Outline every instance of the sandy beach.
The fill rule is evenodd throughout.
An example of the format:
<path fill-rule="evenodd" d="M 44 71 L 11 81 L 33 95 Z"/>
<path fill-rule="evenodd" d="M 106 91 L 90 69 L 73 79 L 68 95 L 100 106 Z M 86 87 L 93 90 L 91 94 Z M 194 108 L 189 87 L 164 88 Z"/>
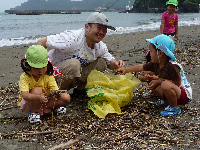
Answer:
<path fill-rule="evenodd" d="M 112 149 L 116 148 L 123 149 L 125 144 L 132 142 L 132 148 L 145 149 L 153 149 L 157 148 L 164 149 L 196 149 L 200 148 L 200 134 L 199 130 L 200 120 L 200 99 L 198 94 L 200 89 L 200 24 L 199 26 L 179 27 L 179 40 L 174 40 L 176 46 L 175 55 L 179 63 L 183 66 L 186 76 L 192 87 L 193 91 L 193 100 L 187 105 L 182 107 L 182 112 L 180 116 L 176 117 L 161 117 L 159 113 L 164 108 L 159 108 L 155 107 L 153 101 L 158 99 L 145 100 L 141 96 L 141 91 L 144 91 L 144 84 L 138 85 L 133 101 L 126 107 L 122 109 L 122 115 L 111 115 L 104 119 L 96 118 L 87 108 L 87 104 L 88 98 L 80 97 L 72 100 L 73 108 L 69 109 L 67 114 L 54 118 L 54 125 L 51 124 L 51 118 L 44 119 L 43 124 L 39 126 L 31 125 L 27 122 L 27 115 L 21 112 L 16 106 L 16 100 L 19 93 L 12 90 L 5 90 L 5 87 L 17 83 L 22 72 L 20 65 L 20 61 L 23 57 L 28 47 L 33 44 L 7 47 L 0 47 L 1 54 L 0 59 L 0 72 L 1 102 L 6 100 L 11 103 L 14 102 L 12 109 L 5 110 L 1 109 L 0 113 L 1 117 L 0 134 L 1 141 L 0 149 L 7 149 L 11 150 L 18 149 L 47 149 L 51 147 L 78 137 L 78 143 L 72 145 L 69 149 L 91 149 L 96 146 L 97 149 L 103 149 L 108 148 Z M 107 45 L 111 54 L 118 60 L 121 59 L 129 66 L 145 62 L 145 55 L 148 49 L 149 44 L 145 39 L 152 38 L 160 33 L 157 29 L 154 31 L 148 31 L 125 34 L 113 35 L 106 36 L 103 40 Z M 46 131 L 48 129 L 55 133 L 56 142 L 45 139 L 47 138 L 42 131 Z M 21 133 L 26 130 L 33 131 L 40 131 L 40 135 L 30 135 L 30 132 L 26 132 L 26 140 Z M 1 108 L 6 107 L 5 103 L 1 104 Z M 50 136 L 54 137 L 54 133 Z M 79 138 L 83 136 L 84 135 L 83 139 Z M 8 98 L 6 98 L 8 93 Z"/>

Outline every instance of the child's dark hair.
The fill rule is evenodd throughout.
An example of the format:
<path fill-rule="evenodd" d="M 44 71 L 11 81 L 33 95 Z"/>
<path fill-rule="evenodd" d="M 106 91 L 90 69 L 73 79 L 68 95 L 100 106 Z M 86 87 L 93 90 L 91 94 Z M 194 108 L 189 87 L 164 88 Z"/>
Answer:
<path fill-rule="evenodd" d="M 172 5 L 176 7 L 177 10 L 177 6 L 176 6 L 172 4 L 167 4 L 167 8 L 169 5 Z"/>
<path fill-rule="evenodd" d="M 151 60 L 150 51 L 146 56 L 146 63 L 150 62 Z M 154 49 L 156 50 L 154 51 L 162 51 L 160 49 L 156 48 L 157 47 L 153 44 L 152 44 Z M 169 61 L 171 58 L 170 57 L 166 55 Z"/>
<path fill-rule="evenodd" d="M 146 63 L 150 62 L 151 61 L 150 50 L 147 52 L 145 59 L 146 57 Z M 153 44 L 152 44 L 154 49 L 156 50 L 156 46 Z"/>
<path fill-rule="evenodd" d="M 24 72 L 30 76 L 30 73 L 29 73 L 31 69 L 31 67 L 26 60 L 27 59 L 22 59 L 21 62 L 21 66 Z M 46 74 L 49 75 L 53 75 L 53 65 L 48 61 L 47 68 L 47 70 Z"/>
<path fill-rule="evenodd" d="M 146 63 L 150 62 L 151 60 L 150 51 L 148 51 L 145 58 L 146 59 Z"/>

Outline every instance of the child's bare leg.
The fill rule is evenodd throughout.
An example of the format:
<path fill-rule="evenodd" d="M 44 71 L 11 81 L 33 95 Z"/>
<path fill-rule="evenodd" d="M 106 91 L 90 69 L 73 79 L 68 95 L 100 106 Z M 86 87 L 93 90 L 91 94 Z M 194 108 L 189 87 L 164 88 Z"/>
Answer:
<path fill-rule="evenodd" d="M 35 113 L 39 113 L 42 105 L 46 105 L 39 102 L 41 101 L 37 100 L 39 101 L 31 101 L 27 102 L 30 103 L 28 105 L 31 112 Z M 39 95 L 43 95 L 43 92 L 41 87 L 37 87 L 33 88 L 30 92 L 32 94 Z"/>
<path fill-rule="evenodd" d="M 63 107 L 70 102 L 70 95 L 66 93 L 61 93 L 61 97 L 56 100 L 57 99 L 49 100 L 47 104 L 47 108 L 51 110 L 54 109 L 56 109 L 60 107 Z"/>
<path fill-rule="evenodd" d="M 163 90 L 162 92 L 161 86 L 159 86 L 154 90 L 152 90 L 157 96 L 162 97 L 163 97 Z M 167 100 L 166 102 L 168 103 Z"/>
<path fill-rule="evenodd" d="M 180 97 L 181 93 L 181 89 L 176 85 L 173 83 L 169 81 L 163 81 L 161 85 L 161 88 L 167 99 L 168 103 L 172 106 L 176 107 L 176 108 L 178 107 L 177 102 L 177 101 Z"/>

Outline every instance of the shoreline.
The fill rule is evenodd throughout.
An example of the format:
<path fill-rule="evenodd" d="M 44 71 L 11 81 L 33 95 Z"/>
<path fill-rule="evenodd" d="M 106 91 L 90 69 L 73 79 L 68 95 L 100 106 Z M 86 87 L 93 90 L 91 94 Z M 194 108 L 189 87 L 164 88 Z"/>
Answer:
<path fill-rule="evenodd" d="M 117 60 L 122 59 L 122 60 L 126 60 L 125 63 L 130 60 L 137 61 L 141 62 L 145 55 L 145 53 L 148 49 L 148 44 L 145 39 L 151 38 L 150 39 L 159 34 L 160 34 L 160 30 L 151 30 L 149 31 L 143 31 L 130 33 L 120 34 L 107 35 L 103 40 L 103 42 L 107 45 L 109 50 Z M 16 45 L 12 46 L 0 47 L 1 54 L 0 59 L 0 63 L 2 64 L 0 68 L 1 71 L 0 76 L 0 87 L 3 86 L 8 86 L 8 85 L 13 83 L 17 83 L 22 72 L 22 70 L 20 64 L 20 60 L 23 58 L 26 51 L 29 46 L 34 44 L 33 42 L 32 44 L 28 44 Z M 196 26 L 179 27 L 179 40 L 173 40 L 175 41 L 176 49 L 179 48 L 183 49 L 188 47 L 185 45 L 191 45 L 194 43 L 200 43 L 200 25 Z M 134 52 L 138 50 L 143 50 L 144 52 L 141 57 L 141 58 L 137 57 L 128 57 L 126 56 L 130 56 L 131 51 Z M 127 66 L 133 63 L 130 63 L 125 66 Z"/>
<path fill-rule="evenodd" d="M 4 39 L 6 38 L 0 39 L 0 48 L 12 47 L 13 46 L 30 45 L 36 43 L 36 42 L 38 39 L 48 35 L 50 34 L 43 34 L 45 35 L 40 35 L 24 37 L 16 37 L 10 38 Z M 106 36 L 110 37 L 110 36 L 131 34 L 142 32 L 157 31 L 158 31 L 159 34 L 159 29 L 157 28 L 154 29 L 149 29 L 147 30 L 143 29 L 143 31 L 132 31 L 124 33 L 120 31 L 114 32 L 115 33 L 110 33 L 108 32 Z M 190 25 L 186 26 L 181 26 L 178 28 L 185 28 L 183 27 L 191 28 L 191 29 L 196 26 L 200 26 L 198 25 Z M 139 30 L 141 30 L 140 28 Z"/>

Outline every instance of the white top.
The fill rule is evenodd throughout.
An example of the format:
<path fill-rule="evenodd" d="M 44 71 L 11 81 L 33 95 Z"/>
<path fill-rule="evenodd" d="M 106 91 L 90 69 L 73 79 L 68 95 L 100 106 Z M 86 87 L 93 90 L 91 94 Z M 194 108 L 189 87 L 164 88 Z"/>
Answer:
<path fill-rule="evenodd" d="M 181 64 L 180 64 L 175 61 L 169 61 L 173 64 L 174 64 L 178 65 L 181 69 L 180 71 L 181 79 L 181 83 L 180 87 L 182 87 L 185 91 L 187 95 L 187 96 L 191 101 L 192 97 L 192 89 L 189 82 L 188 81 L 185 75 L 182 67 Z"/>
<path fill-rule="evenodd" d="M 82 66 L 86 65 L 95 60 L 99 57 L 106 59 L 108 65 L 109 65 L 111 60 L 115 59 L 108 51 L 106 44 L 101 41 L 99 43 L 95 43 L 94 49 L 92 49 L 87 45 L 85 35 L 85 31 L 82 27 L 82 29 L 76 30 L 67 30 L 59 34 L 47 36 L 47 41 L 46 46 L 47 44 L 47 49 L 50 50 L 48 54 L 49 56 L 50 61 L 55 65 L 60 62 L 67 59 L 74 58 L 79 59 L 79 62 L 80 60 Z"/>

